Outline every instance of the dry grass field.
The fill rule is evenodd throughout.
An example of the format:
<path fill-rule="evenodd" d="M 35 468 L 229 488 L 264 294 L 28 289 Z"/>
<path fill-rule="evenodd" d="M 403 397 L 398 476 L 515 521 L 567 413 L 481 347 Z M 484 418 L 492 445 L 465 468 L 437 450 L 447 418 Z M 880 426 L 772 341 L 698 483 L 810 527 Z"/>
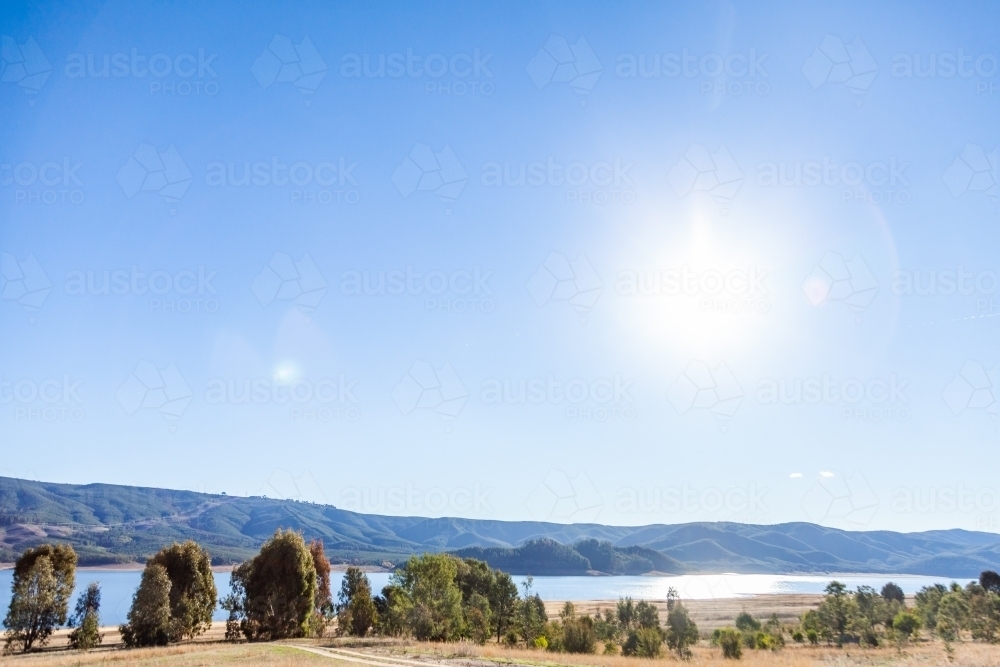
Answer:
<path fill-rule="evenodd" d="M 303 640 L 278 644 L 229 644 L 212 641 L 200 641 L 158 649 L 126 650 L 110 646 L 86 653 L 55 649 L 24 656 L 3 656 L 0 663 L 12 667 L 73 667 L 77 666 L 138 667 L 206 667 L 214 665 L 229 665 L 243 667 L 292 667 L 296 666 L 369 667 L 547 667 L 663 667 L 686 665 L 720 667 L 738 664 L 754 667 L 924 667 L 952 665 L 967 667 L 995 667 L 1000 664 L 1000 647 L 968 643 L 955 644 L 953 662 L 949 662 L 940 642 L 918 642 L 900 653 L 891 648 L 874 649 L 822 647 L 793 645 L 776 652 L 746 651 L 739 663 L 722 659 L 720 651 L 704 642 L 695 648 L 691 661 L 681 661 L 671 654 L 656 661 L 616 656 L 555 654 L 546 652 L 504 648 L 496 645 L 479 646 L 467 644 L 425 644 L 413 642 L 328 640 Z"/>

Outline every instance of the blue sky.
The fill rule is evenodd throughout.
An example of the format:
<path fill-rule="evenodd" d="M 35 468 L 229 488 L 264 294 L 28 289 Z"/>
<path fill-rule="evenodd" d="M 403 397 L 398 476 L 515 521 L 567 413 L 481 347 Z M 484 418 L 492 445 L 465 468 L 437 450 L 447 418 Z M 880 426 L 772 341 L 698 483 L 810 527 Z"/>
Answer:
<path fill-rule="evenodd" d="M 996 8 L 987 3 L 947 9 L 934 5 L 640 4 L 612 10 L 595 3 L 493 8 L 443 3 L 433 8 L 314 3 L 247 8 L 238 3 L 178 4 L 81 3 L 6 3 L 0 13 L 4 69 L 0 95 L 0 250 L 3 254 L 0 367 L 0 474 L 61 482 L 108 482 L 303 499 L 379 513 L 634 524 L 718 519 L 764 523 L 805 520 L 843 528 L 917 530 L 952 527 L 1000 532 L 998 327 L 997 151 L 1000 103 Z"/>

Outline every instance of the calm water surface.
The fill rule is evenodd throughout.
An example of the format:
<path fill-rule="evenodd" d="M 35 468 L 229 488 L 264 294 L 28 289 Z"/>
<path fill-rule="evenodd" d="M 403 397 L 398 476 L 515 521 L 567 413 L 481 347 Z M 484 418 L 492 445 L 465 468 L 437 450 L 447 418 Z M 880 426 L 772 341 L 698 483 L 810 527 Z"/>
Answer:
<path fill-rule="evenodd" d="M 866 584 L 878 589 L 889 580 L 894 581 L 909 595 L 922 587 L 936 583 L 949 584 L 952 578 L 909 575 L 755 575 L 723 574 L 718 575 L 652 576 L 624 576 L 604 577 L 586 576 L 534 577 L 532 590 L 547 600 L 615 600 L 623 595 L 637 599 L 664 599 L 670 586 L 677 588 L 682 599 L 734 598 L 762 594 L 793 593 L 820 593 L 833 577 L 846 584 L 851 589 Z M 102 588 L 102 625 L 116 625 L 124 622 L 134 592 L 139 583 L 141 571 L 114 571 L 78 570 L 76 580 L 77 588 L 73 598 L 92 581 L 99 581 Z M 0 619 L 9 605 L 12 570 L 0 570 Z M 389 582 L 389 573 L 369 573 L 369 578 L 376 592 Z M 229 573 L 215 573 L 215 581 L 221 597 L 228 592 Z M 339 589 L 342 573 L 334 572 L 331 579 L 334 593 Z M 225 620 L 225 612 L 216 610 L 215 620 Z M 513 577 L 520 587 L 525 577 Z"/>

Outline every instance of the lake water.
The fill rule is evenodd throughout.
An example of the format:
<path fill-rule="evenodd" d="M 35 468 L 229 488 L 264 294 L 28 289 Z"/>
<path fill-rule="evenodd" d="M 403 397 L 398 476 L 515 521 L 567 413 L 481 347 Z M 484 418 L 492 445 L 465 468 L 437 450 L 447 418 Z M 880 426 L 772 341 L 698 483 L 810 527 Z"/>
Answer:
<path fill-rule="evenodd" d="M 762 594 L 795 593 L 821 593 L 830 580 L 835 578 L 853 589 L 863 584 L 879 589 L 888 581 L 894 581 L 908 594 L 914 593 L 922 587 L 936 583 L 949 584 L 952 578 L 909 575 L 761 575 L 722 574 L 718 575 L 653 576 L 586 576 L 534 577 L 532 591 L 546 600 L 615 600 L 626 595 L 636 599 L 664 599 L 670 586 L 677 588 L 682 599 L 736 598 Z M 76 590 L 71 610 L 75 604 L 75 596 L 93 581 L 99 581 L 102 589 L 102 625 L 116 625 L 124 622 L 141 575 L 139 570 L 78 570 L 76 578 Z M 5 615 L 9 604 L 13 570 L 0 570 L 0 614 Z M 373 591 L 380 591 L 389 581 L 390 573 L 369 573 Z M 215 579 L 220 597 L 228 592 L 229 573 L 215 573 Z M 339 590 L 342 573 L 334 572 L 331 576 L 334 593 Z M 226 613 L 217 609 L 215 620 L 225 620 Z M 513 577 L 520 587 L 525 577 Z"/>

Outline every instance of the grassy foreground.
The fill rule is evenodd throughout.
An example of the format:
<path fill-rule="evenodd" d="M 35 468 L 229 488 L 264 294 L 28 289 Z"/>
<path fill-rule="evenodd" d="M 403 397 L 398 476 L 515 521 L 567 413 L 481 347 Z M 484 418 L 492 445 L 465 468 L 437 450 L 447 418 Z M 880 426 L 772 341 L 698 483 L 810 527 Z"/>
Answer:
<path fill-rule="evenodd" d="M 719 650 L 703 641 L 693 649 L 693 658 L 685 663 L 671 654 L 655 661 L 618 656 L 561 654 L 521 649 L 511 649 L 494 644 L 482 646 L 467 643 L 433 644 L 395 640 L 359 640 L 337 639 L 302 640 L 268 644 L 230 644 L 219 641 L 215 631 L 197 641 L 163 648 L 127 650 L 108 642 L 100 649 L 85 653 L 66 650 L 58 640 L 46 651 L 27 655 L 3 656 L 3 664 L 15 667 L 64 667 L 94 665 L 121 667 L 143 666 L 156 667 L 200 667 L 214 665 L 285 667 L 299 666 L 363 667 L 366 662 L 373 667 L 416 667 L 420 665 L 455 667 L 510 667 L 516 665 L 531 667 L 655 667 L 659 665 L 689 665 L 774 667 L 926 667 L 951 664 L 966 667 L 1000 666 L 1000 647 L 974 643 L 954 644 L 953 662 L 949 663 L 943 644 L 937 641 L 919 641 L 899 653 L 894 648 L 863 649 L 856 646 L 840 649 L 824 646 L 789 645 L 777 652 L 746 650 L 740 662 L 723 660 Z M 322 655 L 302 649 L 319 649 Z"/>

